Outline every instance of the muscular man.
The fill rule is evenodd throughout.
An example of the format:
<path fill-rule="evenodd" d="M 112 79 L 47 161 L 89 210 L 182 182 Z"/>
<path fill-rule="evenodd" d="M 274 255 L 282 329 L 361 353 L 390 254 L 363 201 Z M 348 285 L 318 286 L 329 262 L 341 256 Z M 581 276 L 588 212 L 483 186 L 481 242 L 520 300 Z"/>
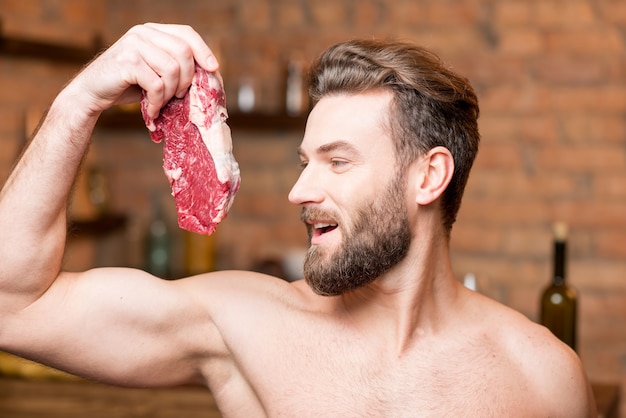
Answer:
<path fill-rule="evenodd" d="M 66 202 L 98 116 L 113 104 L 138 100 L 139 86 L 147 91 L 152 117 L 173 96 L 183 96 L 191 82 L 195 61 L 211 72 L 218 68 L 214 57 L 199 35 L 189 27 L 146 24 L 132 29 L 71 81 L 54 101 L 37 134 L 3 188 L 0 197 L 0 348 L 91 379 L 126 386 L 158 386 L 200 383 L 209 387 L 225 417 L 448 417 L 452 416 L 509 417 L 594 417 L 594 402 L 578 356 L 548 332 L 516 312 L 465 288 L 454 277 L 449 256 L 449 236 L 478 144 L 476 96 L 467 81 L 448 71 L 431 53 L 410 45 L 367 41 L 344 43 L 329 49 L 312 68 L 311 92 L 316 103 L 310 115 L 300 148 L 303 170 L 288 199 L 301 207 L 311 240 L 305 266 L 305 280 L 291 283 L 252 272 L 217 272 L 174 281 L 162 281 L 140 270 L 107 267 L 74 274 L 60 271 L 66 235 Z"/>

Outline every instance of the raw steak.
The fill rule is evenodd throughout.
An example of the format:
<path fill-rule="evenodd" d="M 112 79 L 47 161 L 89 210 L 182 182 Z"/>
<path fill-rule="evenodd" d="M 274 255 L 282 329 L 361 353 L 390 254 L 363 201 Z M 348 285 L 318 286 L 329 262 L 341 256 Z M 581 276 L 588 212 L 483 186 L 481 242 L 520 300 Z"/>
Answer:
<path fill-rule="evenodd" d="M 181 99 L 174 97 L 162 108 L 159 116 L 152 121 L 146 114 L 147 100 L 144 93 L 141 104 L 143 118 L 153 141 L 158 143 L 164 139 L 164 167 L 165 173 L 170 182 L 177 209 L 179 226 L 185 230 L 205 234 L 213 233 L 218 223 L 226 217 L 240 184 L 240 174 L 238 165 L 232 153 L 232 143 L 230 129 L 226 123 L 227 115 L 222 79 L 218 73 L 210 73 L 197 66 L 189 92 Z"/>

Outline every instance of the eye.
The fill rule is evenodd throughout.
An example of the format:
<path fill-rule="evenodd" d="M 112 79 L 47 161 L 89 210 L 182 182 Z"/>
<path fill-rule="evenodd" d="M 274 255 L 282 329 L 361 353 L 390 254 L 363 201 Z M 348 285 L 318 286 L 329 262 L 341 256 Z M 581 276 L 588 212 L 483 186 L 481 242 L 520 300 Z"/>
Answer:
<path fill-rule="evenodd" d="M 345 170 L 348 168 L 349 162 L 349 161 L 342 159 L 338 159 L 334 158 L 330 160 L 330 165 L 333 169 L 341 171 L 341 170 Z"/>
<path fill-rule="evenodd" d="M 302 160 L 301 162 L 300 160 L 299 167 L 302 171 L 303 170 L 307 167 L 308 163 L 308 161 Z"/>

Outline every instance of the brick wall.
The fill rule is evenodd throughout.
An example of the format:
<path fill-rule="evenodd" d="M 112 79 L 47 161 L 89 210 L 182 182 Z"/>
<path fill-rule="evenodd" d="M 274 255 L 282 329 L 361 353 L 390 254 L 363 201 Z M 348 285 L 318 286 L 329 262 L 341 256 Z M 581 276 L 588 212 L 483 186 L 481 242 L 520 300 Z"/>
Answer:
<path fill-rule="evenodd" d="M 97 30 L 109 43 L 132 25 L 146 20 L 190 23 L 207 38 L 221 59 L 230 106 L 234 106 L 236 89 L 241 79 L 253 77 L 260 103 L 257 109 L 270 112 L 281 110 L 285 62 L 295 54 L 308 60 L 332 42 L 358 36 L 396 37 L 413 40 L 438 52 L 452 67 L 469 78 L 478 92 L 481 108 L 482 145 L 453 234 L 453 263 L 460 278 L 467 272 L 476 273 L 481 291 L 536 320 L 539 293 L 550 277 L 551 225 L 554 220 L 568 221 L 571 230 L 569 274 L 581 297 L 580 354 L 593 380 L 616 381 L 626 384 L 626 259 L 626 3 L 616 0 L 445 0 L 321 0 L 279 1 L 261 0 L 185 1 L 60 1 L 24 2 L 20 0 L 0 0 L 0 13 L 5 31 L 87 44 Z M 256 262 L 304 245 L 303 229 L 285 197 L 297 174 L 294 152 L 300 133 L 279 130 L 275 133 L 234 132 L 235 152 L 243 173 L 242 188 L 231 213 L 216 235 L 218 266 L 249 269 Z M 113 207 L 128 214 L 131 220 L 125 239 L 129 249 L 123 262 L 134 266 L 141 262 L 140 238 L 150 215 L 149 195 L 153 189 L 162 191 L 167 212 L 174 224 L 174 210 L 167 198 L 167 185 L 159 168 L 159 148 L 148 141 L 143 133 L 99 132 L 88 159 L 109 172 Z M 0 58 L 0 148 L 0 180 L 5 178 L 23 136 L 23 116 L 29 108 L 43 107 L 76 68 L 28 60 Z"/>

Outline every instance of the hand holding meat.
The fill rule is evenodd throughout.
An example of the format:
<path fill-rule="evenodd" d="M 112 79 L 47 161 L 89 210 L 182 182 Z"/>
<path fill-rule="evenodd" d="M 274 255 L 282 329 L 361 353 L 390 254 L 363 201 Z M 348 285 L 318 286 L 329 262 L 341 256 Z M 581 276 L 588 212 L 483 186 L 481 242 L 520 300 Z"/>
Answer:
<path fill-rule="evenodd" d="M 79 108 L 96 115 L 115 104 L 138 102 L 141 96 L 141 90 L 145 90 L 148 103 L 147 112 L 154 119 L 158 114 L 160 109 L 174 96 L 183 97 L 191 83 L 195 70 L 195 63 L 209 71 L 215 71 L 218 65 L 213 54 L 197 32 L 188 26 L 178 25 L 148 24 L 135 26 L 80 73 L 69 87 L 81 102 L 89 100 Z"/>

